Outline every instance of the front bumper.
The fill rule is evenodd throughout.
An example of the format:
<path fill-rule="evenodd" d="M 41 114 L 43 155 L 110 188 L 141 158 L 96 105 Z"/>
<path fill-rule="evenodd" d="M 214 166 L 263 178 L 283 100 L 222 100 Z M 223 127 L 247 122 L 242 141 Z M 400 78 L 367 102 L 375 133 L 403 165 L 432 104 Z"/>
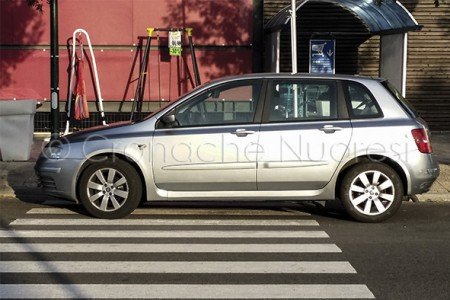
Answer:
<path fill-rule="evenodd" d="M 78 174 L 83 162 L 81 159 L 50 159 L 41 155 L 38 159 L 35 166 L 35 171 L 39 181 L 39 185 L 47 194 L 77 202 L 76 183 Z"/>

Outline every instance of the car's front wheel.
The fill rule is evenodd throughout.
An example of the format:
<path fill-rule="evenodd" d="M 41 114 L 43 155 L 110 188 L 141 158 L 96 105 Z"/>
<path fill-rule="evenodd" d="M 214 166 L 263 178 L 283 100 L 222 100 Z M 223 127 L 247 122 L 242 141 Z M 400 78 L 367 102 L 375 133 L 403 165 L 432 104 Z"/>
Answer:
<path fill-rule="evenodd" d="M 343 179 L 340 191 L 340 199 L 348 214 L 355 219 L 364 222 L 381 222 L 391 217 L 400 208 L 404 195 L 402 181 L 396 171 L 389 166 L 385 164 L 377 162 L 367 162 L 352 167 L 345 175 Z"/>
<path fill-rule="evenodd" d="M 121 218 L 129 214 L 136 209 L 141 199 L 142 191 L 142 186 L 140 178 L 135 169 L 129 164 L 122 160 L 115 158 L 109 158 L 104 161 L 92 164 L 86 168 L 82 174 L 78 185 L 80 200 L 87 211 L 94 217 L 109 219 Z"/>

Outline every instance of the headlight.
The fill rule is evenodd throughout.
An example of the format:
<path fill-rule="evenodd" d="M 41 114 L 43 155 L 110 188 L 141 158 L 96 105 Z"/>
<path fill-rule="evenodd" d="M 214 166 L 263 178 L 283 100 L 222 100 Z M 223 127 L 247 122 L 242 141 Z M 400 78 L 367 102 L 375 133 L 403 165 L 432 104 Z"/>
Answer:
<path fill-rule="evenodd" d="M 61 157 L 62 149 L 61 147 L 51 146 L 53 147 L 48 147 L 47 157 L 51 159 L 60 159 Z"/>
<path fill-rule="evenodd" d="M 63 150 L 67 148 L 65 146 L 60 140 L 56 140 L 50 141 L 45 147 L 42 152 L 42 153 L 46 158 L 51 159 L 59 159 L 64 158 L 65 155 L 64 152 L 68 152 Z"/>

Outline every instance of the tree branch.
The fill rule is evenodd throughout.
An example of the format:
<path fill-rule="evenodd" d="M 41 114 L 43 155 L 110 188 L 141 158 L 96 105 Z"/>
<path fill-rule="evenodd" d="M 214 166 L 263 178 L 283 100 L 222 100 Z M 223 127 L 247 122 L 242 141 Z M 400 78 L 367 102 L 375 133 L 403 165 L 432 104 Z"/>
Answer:
<path fill-rule="evenodd" d="M 34 8 L 38 11 L 42 13 L 43 12 L 43 8 L 45 1 L 48 5 L 50 1 L 51 0 L 26 0 L 28 5 Z"/>

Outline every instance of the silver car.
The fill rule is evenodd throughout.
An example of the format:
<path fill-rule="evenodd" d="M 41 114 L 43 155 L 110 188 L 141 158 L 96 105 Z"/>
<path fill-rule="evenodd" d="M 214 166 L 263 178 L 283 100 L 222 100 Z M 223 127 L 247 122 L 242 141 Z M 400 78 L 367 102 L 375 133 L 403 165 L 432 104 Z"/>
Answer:
<path fill-rule="evenodd" d="M 404 197 L 427 192 L 439 174 L 439 166 L 433 157 L 426 124 L 402 96 L 386 80 L 355 76 L 321 76 L 302 74 L 274 74 L 266 73 L 231 77 L 213 81 L 194 90 L 168 106 L 140 121 L 120 123 L 86 130 L 62 137 L 49 143 L 37 161 L 36 170 L 43 188 L 50 194 L 81 202 L 91 215 L 101 218 L 119 218 L 130 214 L 142 201 L 163 200 L 213 201 L 230 200 L 340 200 L 347 211 L 354 219 L 365 222 L 379 222 L 391 217 L 399 208 Z"/>

